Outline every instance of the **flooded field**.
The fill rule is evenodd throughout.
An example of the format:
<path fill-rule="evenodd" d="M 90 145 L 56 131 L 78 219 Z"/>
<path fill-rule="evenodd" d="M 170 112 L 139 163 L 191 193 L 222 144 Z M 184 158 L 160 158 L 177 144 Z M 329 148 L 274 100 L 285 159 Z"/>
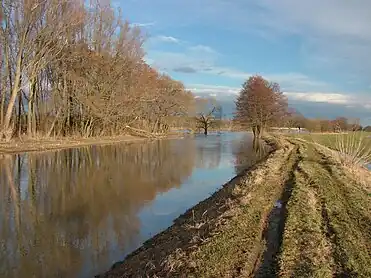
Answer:
<path fill-rule="evenodd" d="M 147 143 L 119 144 L 107 146 L 96 146 L 40 153 L 34 153 L 4 156 L 0 161 L 0 269 L 1 277 L 91 277 L 106 270 L 115 262 L 122 259 L 149 238 L 170 226 L 173 220 L 189 208 L 207 197 L 243 169 L 252 164 L 265 153 L 264 149 L 254 150 L 251 135 L 247 133 L 223 133 L 179 139 L 158 141 Z"/>

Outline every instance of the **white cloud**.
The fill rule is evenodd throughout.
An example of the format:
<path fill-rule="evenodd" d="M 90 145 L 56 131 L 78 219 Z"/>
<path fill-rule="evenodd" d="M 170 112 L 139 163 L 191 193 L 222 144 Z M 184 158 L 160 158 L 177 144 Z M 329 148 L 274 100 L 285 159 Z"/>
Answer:
<path fill-rule="evenodd" d="M 366 109 L 371 109 L 371 96 L 339 93 L 314 92 L 313 92 L 286 92 L 284 93 L 289 99 L 294 100 L 319 103 L 339 104 L 345 107 L 350 107 L 354 108 L 359 107 Z"/>
<path fill-rule="evenodd" d="M 311 92 L 285 92 L 284 94 L 290 99 L 303 101 L 314 102 L 320 102 L 336 104 L 342 104 L 346 105 L 349 104 L 354 101 L 353 97 L 351 95 L 347 95 L 336 93 L 331 93 Z"/>
<path fill-rule="evenodd" d="M 232 97 L 233 97 L 237 96 L 239 91 L 241 89 L 237 87 L 225 86 L 210 85 L 204 84 L 189 84 L 188 86 L 187 84 L 187 89 L 191 90 L 194 93 L 198 95 L 207 95 L 219 98 Z"/>
<path fill-rule="evenodd" d="M 344 107 L 362 108 L 371 110 L 371 96 L 357 96 L 349 94 L 338 93 L 314 92 L 284 92 L 288 99 L 292 101 L 308 102 L 313 103 L 323 103 L 340 105 Z M 190 84 L 186 87 L 197 95 L 212 95 L 220 99 L 225 99 L 234 100 L 242 87 L 224 86 L 213 85 L 203 84 Z"/>
<path fill-rule="evenodd" d="M 154 37 L 150 40 L 155 41 L 156 41 L 168 43 L 173 43 L 177 44 L 180 43 L 180 40 L 172 36 L 165 36 L 162 35 Z"/>
<path fill-rule="evenodd" d="M 217 28 L 229 29 L 242 36 L 247 33 L 254 33 L 270 39 L 275 38 L 286 40 L 294 37 L 301 49 L 301 60 L 306 67 L 313 69 L 327 69 L 333 71 L 334 75 L 345 77 L 356 74 L 359 80 L 367 81 L 371 70 L 371 56 L 369 52 L 371 45 L 371 33 L 368 28 L 371 24 L 371 0 L 328 0 L 324 1 L 318 0 L 307 1 L 287 0 L 236 0 L 232 1 L 218 0 L 204 0 L 202 10 L 198 0 L 179 1 L 165 0 L 158 0 L 155 5 L 160 8 L 157 13 L 162 19 L 161 23 L 165 26 L 173 26 L 175 21 L 178 26 L 191 25 L 196 28 L 198 23 L 212 25 Z M 163 17 L 164 12 L 169 16 Z"/>
<path fill-rule="evenodd" d="M 227 12 L 222 0 L 214 2 L 219 6 L 217 13 L 229 14 L 234 16 L 223 17 L 223 24 L 235 29 L 251 31 L 262 34 L 266 37 L 277 37 L 287 41 L 292 35 L 298 38 L 301 49 L 301 58 L 306 66 L 313 69 L 327 69 L 333 71 L 338 76 L 349 78 L 356 74 L 358 80 L 368 81 L 371 68 L 371 56 L 369 52 L 371 45 L 371 33 L 369 29 L 371 25 L 371 1 L 367 0 L 328 0 L 324 1 L 318 0 L 307 1 L 287 0 L 263 0 L 259 1 L 249 0 L 245 1 L 241 0 L 233 1 L 233 5 L 227 7 L 231 10 Z M 215 18 L 209 20 L 218 20 L 214 14 Z"/>
<path fill-rule="evenodd" d="M 218 53 L 214 50 L 214 49 L 208 46 L 202 45 L 195 45 L 197 46 L 192 46 L 189 48 L 191 51 L 202 52 L 214 54 Z"/>
<path fill-rule="evenodd" d="M 230 78 L 242 84 L 248 77 L 253 75 L 253 73 L 218 65 L 218 55 L 213 52 L 204 52 L 199 48 L 193 48 L 192 51 L 176 52 L 150 51 L 149 58 L 154 66 L 169 73 L 173 71 L 187 73 L 199 73 Z M 315 91 L 331 91 L 335 89 L 325 82 L 319 81 L 300 73 L 288 72 L 290 73 L 272 74 L 259 73 L 265 78 L 270 81 L 279 83 L 282 90 L 289 91 L 304 91 L 308 90 Z"/>
<path fill-rule="evenodd" d="M 133 27 L 150 27 L 155 25 L 157 23 L 155 22 L 139 23 L 139 22 L 137 23 L 131 23 L 130 26 Z"/>

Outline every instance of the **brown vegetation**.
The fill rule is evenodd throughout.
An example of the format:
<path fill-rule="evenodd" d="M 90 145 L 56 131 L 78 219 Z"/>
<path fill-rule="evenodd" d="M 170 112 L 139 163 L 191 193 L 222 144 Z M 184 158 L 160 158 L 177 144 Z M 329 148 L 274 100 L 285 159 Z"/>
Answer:
<path fill-rule="evenodd" d="M 337 117 L 334 119 L 312 119 L 304 117 L 302 114 L 294 109 L 290 109 L 289 113 L 286 116 L 279 126 L 279 127 L 298 128 L 304 128 L 309 131 L 314 132 L 337 132 L 356 131 L 360 131 L 364 129 L 360 124 L 360 119 L 348 119 L 344 117 Z"/>
<path fill-rule="evenodd" d="M 144 62 L 142 45 L 144 37 L 140 29 L 131 27 L 128 22 L 122 21 L 120 12 L 115 11 L 108 1 L 93 0 L 87 5 L 80 1 L 60 0 L 2 0 L 0 8 L 2 23 L 0 27 L 0 138 L 8 140 L 26 133 L 28 137 L 43 136 L 68 136 L 75 135 L 84 137 L 116 135 L 129 132 L 138 135 L 147 136 L 151 134 L 163 133 L 170 129 L 166 118 L 186 114 L 194 98 L 181 83 L 159 73 Z"/>
<path fill-rule="evenodd" d="M 279 84 L 269 82 L 260 76 L 258 75 L 249 78 L 243 85 L 236 102 L 236 111 L 235 120 L 243 125 L 248 126 L 253 129 L 254 136 L 259 137 L 265 129 L 280 122 L 287 112 L 288 106 L 287 101 L 280 89 Z"/>

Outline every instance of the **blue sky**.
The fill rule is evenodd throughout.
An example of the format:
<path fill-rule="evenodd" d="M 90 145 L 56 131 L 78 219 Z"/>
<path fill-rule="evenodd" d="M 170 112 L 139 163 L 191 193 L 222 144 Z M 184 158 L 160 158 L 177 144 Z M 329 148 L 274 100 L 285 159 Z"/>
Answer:
<path fill-rule="evenodd" d="M 367 0 L 315 0 L 309 1 L 289 0 L 122 0 L 114 3 L 121 8 L 124 16 L 134 25 L 141 26 L 149 36 L 145 45 L 146 59 L 151 65 L 181 81 L 196 94 L 214 96 L 224 101 L 233 101 L 242 83 L 252 74 L 260 74 L 272 81 L 278 82 L 288 97 L 290 104 L 306 115 L 312 117 L 334 117 L 338 115 L 361 118 L 364 124 L 371 124 L 371 31 L 371 1 Z"/>

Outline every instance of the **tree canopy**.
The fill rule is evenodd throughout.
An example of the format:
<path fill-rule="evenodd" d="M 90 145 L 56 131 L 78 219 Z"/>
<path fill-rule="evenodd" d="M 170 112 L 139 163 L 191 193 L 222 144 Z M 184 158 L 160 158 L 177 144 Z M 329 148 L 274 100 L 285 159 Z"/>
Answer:
<path fill-rule="evenodd" d="M 243 126 L 252 128 L 255 136 L 259 137 L 264 129 L 281 121 L 286 114 L 288 107 L 287 100 L 281 91 L 279 84 L 270 82 L 258 75 L 256 75 L 249 78 L 243 85 L 236 102 L 236 107 L 235 120 Z"/>

